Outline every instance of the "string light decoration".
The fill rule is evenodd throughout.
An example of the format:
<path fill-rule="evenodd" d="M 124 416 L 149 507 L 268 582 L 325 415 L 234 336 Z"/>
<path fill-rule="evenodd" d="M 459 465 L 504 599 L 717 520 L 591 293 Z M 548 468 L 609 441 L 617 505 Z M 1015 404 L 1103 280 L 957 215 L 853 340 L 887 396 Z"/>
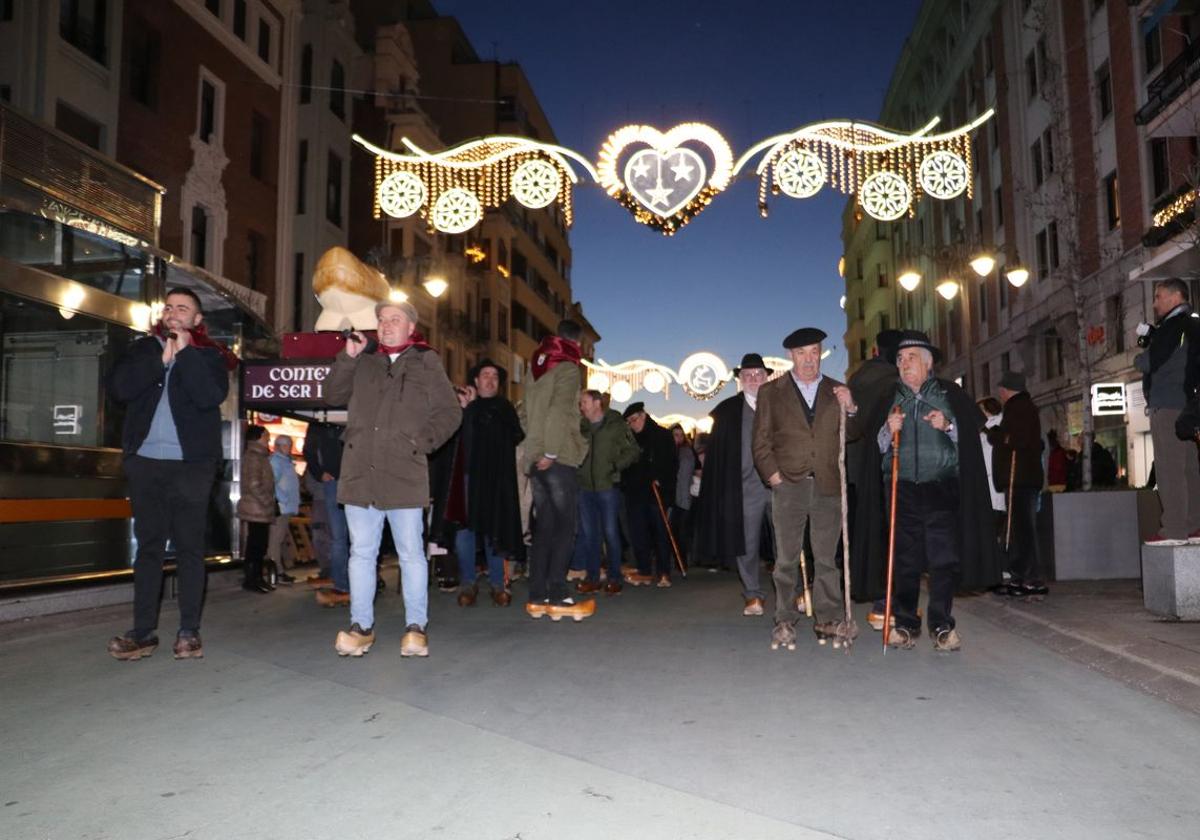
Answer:
<path fill-rule="evenodd" d="M 717 396 L 727 383 L 737 381 L 732 371 L 721 358 L 710 352 L 703 351 L 690 354 L 675 371 L 657 362 L 639 359 L 611 365 L 601 360 L 594 362 L 583 359 L 587 388 L 609 393 L 615 402 L 628 402 L 639 389 L 652 394 L 662 393 L 665 398 L 669 398 L 669 387 L 672 380 L 689 396 L 696 400 L 707 401 Z M 793 368 L 793 361 L 789 358 L 766 356 L 763 360 L 768 370 L 768 382 L 784 375 Z M 821 357 L 826 358 L 832 351 L 828 348 Z"/>
<path fill-rule="evenodd" d="M 1152 222 L 1154 227 L 1163 227 L 1178 217 L 1194 207 L 1200 194 L 1200 190 L 1189 190 L 1152 215 Z"/>
<path fill-rule="evenodd" d="M 716 129 L 701 123 L 683 123 L 664 133 L 647 125 L 630 125 L 619 129 L 609 136 L 600 151 L 596 169 L 597 179 L 606 192 L 628 210 L 638 221 L 670 237 L 706 208 L 715 196 L 725 189 L 732 175 L 733 156 L 729 145 Z M 705 161 L 705 154 L 711 164 L 711 175 Z"/>
<path fill-rule="evenodd" d="M 670 383 L 675 380 L 675 375 L 669 368 L 650 361 L 638 359 L 611 366 L 602 361 L 594 362 L 583 360 L 586 376 L 587 388 L 595 390 L 610 393 L 615 401 L 626 402 L 636 390 L 645 390 L 649 393 L 662 393 L 665 398 L 669 398 Z M 628 396 L 622 398 L 621 394 L 626 393 L 625 387 L 628 387 Z"/>
<path fill-rule="evenodd" d="M 511 197 L 535 210 L 559 202 L 567 227 L 573 224 L 573 186 L 580 181 L 575 166 L 596 180 L 596 171 L 588 160 L 572 150 L 519 137 L 493 136 L 471 141 L 437 153 L 425 151 L 406 138 L 401 140 L 408 153 L 391 152 L 373 144 L 356 134 L 353 140 L 375 155 L 374 171 L 375 183 L 373 214 L 377 220 L 386 214 L 400 219 L 418 212 L 434 231 L 459 234 L 478 224 L 487 209 L 500 207 Z"/>
<path fill-rule="evenodd" d="M 845 194 L 857 195 L 864 212 L 885 222 L 913 212 L 914 204 L 924 193 L 943 200 L 973 191 L 970 175 L 972 167 L 971 133 L 995 114 L 991 108 L 970 123 L 947 133 L 930 134 L 939 121 L 937 117 L 912 134 L 897 133 L 868 123 L 841 121 L 822 122 L 763 140 L 744 153 L 733 166 L 733 177 L 759 154 L 763 156 L 754 170 L 759 177 L 758 205 L 761 216 L 768 215 L 768 194 L 783 193 L 793 198 L 814 195 L 826 183 Z M 822 171 L 820 183 L 814 183 Z"/>

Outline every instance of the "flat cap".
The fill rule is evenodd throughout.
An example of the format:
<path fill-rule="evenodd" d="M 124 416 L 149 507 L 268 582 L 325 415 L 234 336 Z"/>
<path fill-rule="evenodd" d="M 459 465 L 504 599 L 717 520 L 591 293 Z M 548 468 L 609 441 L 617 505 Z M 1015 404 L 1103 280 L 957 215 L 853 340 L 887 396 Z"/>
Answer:
<path fill-rule="evenodd" d="M 823 341 L 828 336 L 825 332 L 817 328 L 809 327 L 805 327 L 796 330 L 787 336 L 783 341 L 783 347 L 790 350 L 796 348 L 817 344 Z"/>

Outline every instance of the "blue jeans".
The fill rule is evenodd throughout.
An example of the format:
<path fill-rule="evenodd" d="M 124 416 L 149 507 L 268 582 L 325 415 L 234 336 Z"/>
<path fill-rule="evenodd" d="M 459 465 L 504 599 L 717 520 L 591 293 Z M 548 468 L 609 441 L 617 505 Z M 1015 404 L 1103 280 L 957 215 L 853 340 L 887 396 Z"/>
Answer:
<path fill-rule="evenodd" d="M 337 479 L 322 481 L 330 536 L 329 561 L 333 588 L 339 592 L 350 592 L 350 586 L 348 565 L 349 561 L 349 537 L 345 510 L 337 501 L 337 493 L 338 483 Z"/>
<path fill-rule="evenodd" d="M 455 538 L 455 552 L 460 564 L 460 578 L 462 586 L 467 587 L 472 586 L 476 580 L 476 534 L 468 528 L 462 528 L 457 531 Z M 492 538 L 481 536 L 488 568 L 488 580 L 494 591 L 504 589 L 504 558 L 495 552 Z"/>
<path fill-rule="evenodd" d="M 598 582 L 601 563 L 601 543 L 603 542 L 608 562 L 608 580 L 620 582 L 622 549 L 619 522 L 619 512 L 621 497 L 619 488 L 614 487 L 607 490 L 594 491 L 580 490 L 578 506 L 579 514 L 579 533 L 577 541 L 577 556 L 582 555 L 587 573 L 587 581 Z"/>
<path fill-rule="evenodd" d="M 374 623 L 373 606 L 377 580 L 377 560 L 385 517 L 390 527 L 399 557 L 406 625 L 416 625 L 424 629 L 427 623 L 428 591 L 428 567 L 423 549 L 423 510 L 418 508 L 379 509 L 346 504 L 345 511 L 350 537 L 349 577 L 351 600 L 351 620 L 365 630 L 372 628 Z"/>

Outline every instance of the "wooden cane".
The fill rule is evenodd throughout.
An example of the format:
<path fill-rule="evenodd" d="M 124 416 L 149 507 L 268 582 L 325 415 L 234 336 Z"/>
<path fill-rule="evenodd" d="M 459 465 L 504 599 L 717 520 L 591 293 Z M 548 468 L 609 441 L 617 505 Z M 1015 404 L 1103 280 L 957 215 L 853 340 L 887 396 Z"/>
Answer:
<path fill-rule="evenodd" d="M 840 411 L 839 426 L 839 467 L 842 510 L 843 568 L 844 611 L 844 632 L 842 643 L 848 651 L 856 634 L 852 617 L 850 562 L 850 539 L 848 523 L 848 499 L 846 461 L 847 414 L 843 406 Z"/>
<path fill-rule="evenodd" d="M 804 549 L 801 548 L 799 559 L 805 602 L 805 616 L 811 618 L 813 614 L 812 601 L 806 566 L 806 557 Z"/>
<path fill-rule="evenodd" d="M 651 485 L 669 540 L 676 562 L 682 577 L 686 579 L 687 575 L 686 569 L 683 563 L 679 549 L 672 531 L 666 511 L 657 484 L 652 481 Z"/>
<path fill-rule="evenodd" d="M 1009 551 L 1011 537 L 1012 521 L 1013 498 L 1016 466 L 1016 452 L 1014 448 L 1011 454 L 1010 463 L 1010 474 L 1008 486 L 1007 501 L 1007 516 L 1005 544 L 1005 552 Z"/>
<path fill-rule="evenodd" d="M 892 434 L 892 462 L 888 549 L 888 561 L 886 581 L 884 625 L 882 634 L 883 640 L 883 649 L 885 656 L 888 646 L 888 640 L 891 630 L 892 608 L 892 593 L 894 568 L 898 478 L 899 470 L 899 456 L 900 432 L 897 428 Z M 902 414 L 899 404 L 892 409 L 892 415 Z"/>

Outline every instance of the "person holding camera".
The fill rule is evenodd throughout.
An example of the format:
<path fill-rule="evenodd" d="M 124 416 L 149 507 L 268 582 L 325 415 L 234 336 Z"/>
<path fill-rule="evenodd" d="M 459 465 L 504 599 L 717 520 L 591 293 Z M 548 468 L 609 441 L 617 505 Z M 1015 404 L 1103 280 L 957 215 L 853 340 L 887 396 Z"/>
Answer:
<path fill-rule="evenodd" d="M 1157 321 L 1154 327 L 1144 324 L 1138 326 L 1139 344 L 1147 348 L 1133 359 L 1135 367 L 1143 373 L 1143 385 L 1150 422 L 1157 474 L 1158 491 L 1163 510 L 1158 533 L 1145 542 L 1149 545 L 1182 545 L 1192 541 L 1200 542 L 1200 469 L 1194 443 L 1178 439 L 1175 429 L 1176 422 L 1190 397 L 1196 392 L 1196 366 L 1188 362 L 1200 349 L 1200 325 L 1189 304 L 1189 289 L 1185 282 L 1176 277 L 1155 283 L 1153 305 Z"/>

